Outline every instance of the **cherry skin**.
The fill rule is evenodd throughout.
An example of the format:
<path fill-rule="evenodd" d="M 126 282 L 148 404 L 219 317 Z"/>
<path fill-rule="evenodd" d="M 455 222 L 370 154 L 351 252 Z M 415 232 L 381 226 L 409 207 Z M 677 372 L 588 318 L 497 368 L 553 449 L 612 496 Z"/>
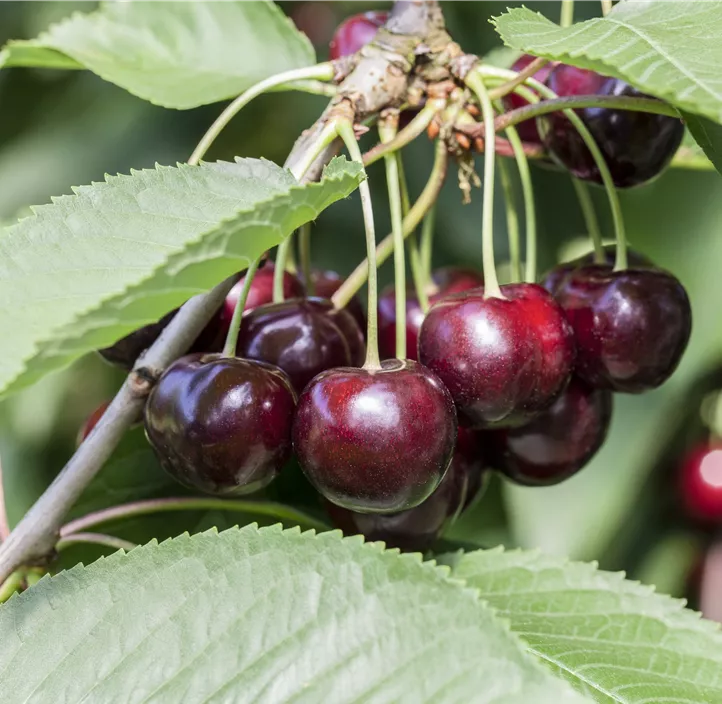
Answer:
<path fill-rule="evenodd" d="M 432 272 L 433 290 L 428 292 L 430 304 L 450 294 L 478 287 L 483 285 L 483 276 L 471 269 L 453 267 L 444 267 Z M 379 351 L 382 358 L 394 358 L 396 354 L 396 302 L 395 287 L 391 285 L 382 290 L 379 296 L 378 307 L 378 331 Z M 406 294 L 406 359 L 418 360 L 418 335 L 424 316 L 413 286 L 408 286 Z"/>
<path fill-rule="evenodd" d="M 523 141 L 537 144 L 541 144 L 541 140 L 535 120 L 531 119 L 515 125 L 519 135 Z M 529 104 L 525 99 L 515 93 L 511 93 L 503 98 L 502 102 L 507 111 L 523 107 Z M 519 73 L 537 58 L 529 54 L 525 54 L 520 57 L 512 64 L 511 69 Z M 556 64 L 551 63 L 547 63 L 538 70 L 533 76 L 539 82 L 544 83 Z"/>
<path fill-rule="evenodd" d="M 79 430 L 76 439 L 76 446 L 79 446 L 88 436 L 98 423 L 110 404 L 110 401 L 105 401 L 98 406 L 87 418 Z"/>
<path fill-rule="evenodd" d="M 355 53 L 365 45 L 372 41 L 378 30 L 387 21 L 388 13 L 381 11 L 369 11 L 364 13 L 353 15 L 345 19 L 337 28 L 331 40 L 329 56 L 332 61 Z"/>
<path fill-rule="evenodd" d="M 336 310 L 328 299 L 302 298 L 261 306 L 245 314 L 240 329 L 237 346 L 237 354 L 244 358 L 261 360 L 279 367 L 288 374 L 296 391 L 300 393 L 310 380 L 321 372 L 337 366 L 350 366 L 362 363 L 365 347 L 362 334 L 354 318 L 346 310 Z"/>
<path fill-rule="evenodd" d="M 593 388 L 577 378 L 573 378 L 565 390 L 550 408 L 522 427 L 490 432 L 487 437 L 495 467 L 516 483 L 529 486 L 549 486 L 565 480 L 581 469 L 596 453 L 606 438 L 610 424 L 612 407 L 612 393 L 606 390 Z"/>
<path fill-rule="evenodd" d="M 345 280 L 341 275 L 336 272 L 329 270 L 312 269 L 311 274 L 311 278 L 313 286 L 313 295 L 318 298 L 331 299 L 334 293 L 338 290 Z M 361 330 L 365 333 L 367 322 L 363 307 L 358 297 L 354 295 L 345 308 L 356 320 Z"/>
<path fill-rule="evenodd" d="M 670 162 L 681 143 L 684 133 L 684 125 L 679 118 L 640 112 L 602 108 L 587 108 L 576 111 L 591 133 L 604 157 L 616 186 L 622 188 L 640 185 L 659 175 Z M 551 155 L 577 178 L 602 183 L 601 176 L 589 151 L 573 125 L 562 113 L 558 112 L 539 118 L 543 143 Z M 549 73 L 546 84 L 561 97 L 588 95 L 648 97 L 623 81 L 598 74 L 593 71 L 560 64 Z"/>
<path fill-rule="evenodd" d="M 718 440 L 711 443 L 702 445 L 692 450 L 682 462 L 680 474 L 680 481 L 683 504 L 688 515 L 692 518 L 704 522 L 722 523 L 722 443 Z"/>
<path fill-rule="evenodd" d="M 638 393 L 658 387 L 672 375 L 680 360 L 690 338 L 692 317 L 689 299 L 682 284 L 670 273 L 650 267 L 613 271 L 609 265 L 587 265 L 573 271 L 556 295 L 572 327 L 577 345 L 577 374 L 593 386 L 619 392 Z"/>
<path fill-rule="evenodd" d="M 235 495 L 249 493 L 265 486 L 278 474 L 291 453 L 291 433 L 296 397 L 287 375 L 277 367 L 261 362 L 213 354 L 193 354 L 180 358 L 166 370 L 150 394 L 145 409 L 145 430 L 163 468 L 179 482 L 189 488 L 216 495 Z"/>
<path fill-rule="evenodd" d="M 369 541 L 384 541 L 388 547 L 399 548 L 404 551 L 414 551 L 423 552 L 429 549 L 441 534 L 457 517 L 463 508 L 473 497 L 468 495 L 473 481 L 476 495 L 480 491 L 484 466 L 478 453 L 469 452 L 475 444 L 475 432 L 460 428 L 456 447 L 450 466 L 436 490 L 424 501 L 416 507 L 393 514 L 378 514 L 358 513 L 325 501 L 326 510 L 333 524 L 347 535 L 361 534 Z"/>
<path fill-rule="evenodd" d="M 472 427 L 483 428 L 521 425 L 550 406 L 563 390 L 570 377 L 575 356 L 572 332 L 562 310 L 547 291 L 535 284 L 512 284 L 500 287 L 504 298 L 485 297 L 481 288 L 448 296 L 432 306 L 421 327 L 419 338 L 419 360 L 437 374 L 450 391 L 463 422 Z"/>
<path fill-rule="evenodd" d="M 432 372 L 413 361 L 387 360 L 376 370 L 349 368 L 332 369 L 317 376 L 306 388 L 300 398 L 293 429 L 294 447 L 300 464 L 308 479 L 327 500 L 344 508 L 363 513 L 394 513 L 417 506 L 429 497 L 439 485 L 451 461 L 457 432 L 456 414 L 451 396 L 440 381 Z"/>

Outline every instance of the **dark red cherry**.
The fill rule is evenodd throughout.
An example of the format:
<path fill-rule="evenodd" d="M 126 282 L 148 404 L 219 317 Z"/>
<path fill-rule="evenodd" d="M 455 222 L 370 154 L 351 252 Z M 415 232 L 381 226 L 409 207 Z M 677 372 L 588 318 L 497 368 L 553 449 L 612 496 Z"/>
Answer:
<path fill-rule="evenodd" d="M 433 303 L 450 294 L 475 288 L 483 285 L 483 278 L 481 274 L 471 269 L 452 267 L 444 267 L 432 272 L 433 285 L 428 292 L 429 302 Z M 378 331 L 379 351 L 382 358 L 394 358 L 396 354 L 396 302 L 395 287 L 391 284 L 380 292 L 378 304 Z M 418 360 L 418 335 L 424 316 L 413 286 L 408 286 L 406 294 L 406 359 Z"/>
<path fill-rule="evenodd" d="M 306 388 L 300 398 L 293 429 L 294 447 L 300 464 L 308 479 L 328 501 L 351 510 L 368 513 L 393 513 L 417 506 L 431 495 L 438 486 L 451 461 L 457 432 L 456 414 L 451 396 L 437 377 L 427 369 L 413 361 L 386 360 L 379 370 L 340 368 L 327 371 L 316 377 Z"/>
<path fill-rule="evenodd" d="M 192 354 L 179 359 L 166 370 L 149 396 L 145 410 L 145 430 L 162 466 L 172 477 L 189 488 L 216 495 L 231 495 L 248 493 L 266 486 L 280 471 L 291 453 L 291 433 L 296 397 L 287 375 L 279 369 L 266 363 L 213 354 Z"/>
<path fill-rule="evenodd" d="M 87 418 L 79 430 L 76 439 L 76 445 L 78 446 L 83 442 L 98 423 L 110 404 L 110 401 L 105 401 L 98 406 Z"/>
<path fill-rule="evenodd" d="M 522 427 L 490 432 L 486 438 L 495 467 L 516 483 L 531 486 L 546 486 L 559 483 L 576 473 L 594 456 L 606 438 L 611 418 L 612 404 L 612 393 L 606 390 L 593 388 L 577 378 L 573 378 L 568 386 L 551 407 Z"/>
<path fill-rule="evenodd" d="M 395 547 L 405 551 L 427 551 L 444 530 L 454 521 L 461 511 L 473 498 L 468 491 L 473 487 L 476 496 L 481 488 L 484 467 L 479 455 L 474 432 L 460 427 L 456 447 L 450 466 L 436 490 L 424 501 L 416 507 L 393 514 L 380 514 L 358 513 L 325 501 L 326 510 L 334 525 L 348 535 L 363 534 L 368 541 L 384 541 L 388 547 Z M 472 448 L 477 452 L 470 452 Z"/>
<path fill-rule="evenodd" d="M 333 60 L 356 53 L 373 39 L 379 28 L 383 26 L 387 19 L 389 13 L 380 11 L 369 11 L 364 13 L 353 15 L 345 19 L 337 28 L 331 40 L 329 56 Z"/>
<path fill-rule="evenodd" d="M 561 309 L 548 292 L 534 284 L 512 284 L 500 287 L 505 298 L 485 297 L 482 288 L 446 297 L 432 306 L 421 327 L 419 339 L 419 360 L 436 373 L 452 394 L 463 421 L 475 428 L 520 425 L 551 405 L 563 390 L 570 376 L 574 360 L 574 343 L 571 330 Z"/>
<path fill-rule="evenodd" d="M 670 162 L 681 143 L 685 128 L 679 118 L 648 113 L 602 108 L 585 108 L 576 112 L 590 131 L 604 157 L 616 186 L 622 188 L 642 184 L 659 175 Z M 543 142 L 550 154 L 576 177 L 601 184 L 601 177 L 591 154 L 576 130 L 563 113 L 557 112 L 539 119 Z M 648 97 L 622 80 L 597 74 L 593 71 L 560 64 L 548 75 L 546 84 L 561 97 L 591 95 Z"/>
<path fill-rule="evenodd" d="M 609 266 L 589 265 L 573 270 L 556 296 L 573 329 L 577 347 L 576 373 L 593 386 L 620 392 L 637 393 L 655 388 L 667 380 L 677 367 L 690 337 L 692 316 L 689 299 L 683 286 L 671 273 L 650 267 L 613 271 Z"/>
<path fill-rule="evenodd" d="M 338 290 L 345 279 L 336 272 L 329 270 L 321 270 L 315 269 L 311 271 L 311 277 L 313 285 L 313 296 L 326 299 L 331 299 L 334 293 Z M 356 320 L 361 330 L 365 334 L 367 322 L 365 313 L 358 296 L 353 296 L 345 308 Z"/>
<path fill-rule="evenodd" d="M 365 347 L 362 334 L 355 320 L 348 311 L 335 309 L 329 300 L 312 298 L 296 298 L 277 303 L 260 306 L 244 315 L 238 339 L 237 354 L 244 358 L 261 360 L 280 367 L 288 374 L 296 390 L 299 394 L 309 381 L 322 371 L 339 366 L 350 366 L 362 363 Z"/>
<path fill-rule="evenodd" d="M 522 140 L 529 142 L 540 144 L 541 140 L 535 120 L 531 119 L 521 123 L 516 126 L 518 133 Z M 503 98 L 503 102 L 504 108 L 508 111 L 523 107 L 529 104 L 525 99 L 514 93 L 511 93 Z M 520 57 L 512 64 L 511 69 L 515 71 L 520 72 L 537 58 L 529 54 L 525 54 Z M 532 76 L 538 81 L 544 83 L 553 69 L 555 64 L 551 63 L 547 63 L 538 71 Z"/>
<path fill-rule="evenodd" d="M 722 442 L 715 441 L 700 446 L 691 451 L 685 458 L 680 469 L 680 483 L 683 502 L 687 514 L 691 517 L 698 520 L 722 524 Z"/>

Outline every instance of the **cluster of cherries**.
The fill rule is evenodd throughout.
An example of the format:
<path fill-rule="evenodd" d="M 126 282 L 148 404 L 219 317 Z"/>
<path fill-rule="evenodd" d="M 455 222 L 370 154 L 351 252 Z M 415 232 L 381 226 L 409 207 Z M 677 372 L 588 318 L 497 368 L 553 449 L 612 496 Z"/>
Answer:
<path fill-rule="evenodd" d="M 549 485 L 566 479 L 587 463 L 604 441 L 611 418 L 612 392 L 638 393 L 661 385 L 675 369 L 689 340 L 692 314 L 685 290 L 673 276 L 630 252 L 631 267 L 617 272 L 608 249 L 602 263 L 589 257 L 552 269 L 540 285 L 523 283 L 502 286 L 500 294 L 490 295 L 477 272 L 449 267 L 434 272 L 427 292 L 431 307 L 425 315 L 413 290 L 406 294 L 406 358 L 395 358 L 395 289 L 383 290 L 378 304 L 378 339 L 381 362 L 366 359 L 365 317 L 357 298 L 340 311 L 328 300 L 343 282 L 337 274 L 315 271 L 310 283 L 284 272 L 284 302 L 272 303 L 273 264 L 268 263 L 255 274 L 246 303 L 234 357 L 220 353 L 243 282 L 238 283 L 190 352 L 167 369 L 149 396 L 145 411 L 145 431 L 165 470 L 191 489 L 218 495 L 248 493 L 268 485 L 294 452 L 306 476 L 325 499 L 330 517 L 339 528 L 406 549 L 427 549 L 447 523 L 478 497 L 490 465 L 521 485 Z M 608 110 L 580 111 L 580 115 L 594 133 L 620 186 L 633 185 L 657 173 L 672 156 L 678 119 Z M 554 156 L 581 178 L 599 178 L 566 118 L 551 115 L 540 136 L 532 122 L 523 136 L 526 140 L 543 139 Z M 332 58 L 355 52 L 370 39 L 385 19 L 384 13 L 367 13 L 347 19 L 338 29 L 331 45 Z M 584 72 L 559 65 L 548 69 L 547 81 L 558 94 L 618 91 L 620 82 L 598 76 L 579 79 Z M 110 360 L 129 367 L 175 313 L 101 351 Z M 641 146 L 642 121 L 653 132 Z"/>

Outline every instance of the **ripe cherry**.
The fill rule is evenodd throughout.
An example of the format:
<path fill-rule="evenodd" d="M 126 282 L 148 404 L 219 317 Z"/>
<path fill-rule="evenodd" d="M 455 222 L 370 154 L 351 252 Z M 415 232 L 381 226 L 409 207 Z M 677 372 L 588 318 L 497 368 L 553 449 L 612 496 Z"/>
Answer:
<path fill-rule="evenodd" d="M 452 394 L 463 421 L 475 428 L 522 425 L 552 404 L 564 388 L 570 376 L 574 360 L 574 343 L 571 329 L 561 309 L 548 292 L 535 284 L 512 284 L 500 287 L 505 298 L 485 297 L 481 288 L 448 296 L 432 306 L 421 327 L 419 339 L 419 360 L 436 373 Z"/>
<path fill-rule="evenodd" d="M 380 11 L 369 11 L 364 13 L 353 15 L 345 19 L 337 28 L 330 42 L 330 59 L 333 60 L 356 53 L 373 39 L 379 28 L 383 26 L 387 19 L 388 13 Z"/>
<path fill-rule="evenodd" d="M 520 137 L 524 141 L 539 144 L 541 144 L 541 138 L 537 129 L 536 120 L 531 119 L 518 124 L 516 128 Z M 504 97 L 502 102 L 507 111 L 523 107 L 529 104 L 525 99 L 515 93 L 511 93 Z M 511 69 L 515 71 L 520 72 L 537 58 L 529 54 L 525 54 L 520 57 L 512 64 Z M 556 64 L 551 63 L 547 63 L 532 76 L 539 82 L 544 83 Z"/>
<path fill-rule="evenodd" d="M 550 408 L 522 427 L 491 432 L 487 437 L 495 467 L 516 483 L 531 486 L 546 486 L 558 483 L 570 477 L 585 465 L 599 449 L 606 438 L 611 418 L 612 404 L 612 393 L 606 390 L 593 388 L 577 378 L 573 378 L 566 389 Z"/>
<path fill-rule="evenodd" d="M 587 265 L 574 270 L 568 277 L 556 295 L 573 329 L 578 351 L 576 373 L 593 386 L 620 392 L 638 393 L 660 386 L 676 369 L 690 337 L 692 316 L 689 299 L 682 284 L 670 273 L 650 267 L 613 271 L 609 265 Z"/>
<path fill-rule="evenodd" d="M 354 318 L 345 310 L 336 310 L 329 300 L 312 298 L 298 298 L 258 307 L 244 315 L 237 343 L 237 354 L 244 358 L 261 360 L 279 367 L 287 373 L 298 393 L 319 373 L 333 367 L 358 365 L 362 363 L 365 352 L 365 346 L 362 334 Z"/>
<path fill-rule="evenodd" d="M 264 487 L 278 474 L 291 453 L 291 432 L 296 396 L 287 375 L 281 370 L 266 363 L 213 354 L 193 354 L 181 358 L 166 370 L 149 396 L 145 411 L 146 434 L 165 470 L 178 481 L 189 488 L 216 495 L 231 495 L 248 493 Z"/>
<path fill-rule="evenodd" d="M 378 370 L 350 368 L 332 369 L 317 376 L 306 388 L 300 397 L 293 430 L 294 446 L 300 464 L 308 479 L 328 501 L 351 510 L 369 513 L 394 513 L 417 506 L 431 495 L 441 481 L 451 460 L 457 433 L 456 414 L 451 396 L 437 377 L 427 369 L 412 361 L 386 360 Z"/>
<path fill-rule="evenodd" d="M 313 295 L 319 298 L 330 299 L 343 283 L 346 280 L 336 272 L 329 270 L 321 270 L 315 269 L 311 271 L 311 278 L 313 286 Z M 345 308 L 356 320 L 361 330 L 365 335 L 366 325 L 366 316 L 362 304 L 357 296 L 353 296 Z"/>
<path fill-rule="evenodd" d="M 722 523 L 722 442 L 718 440 L 711 443 L 698 446 L 689 453 L 682 463 L 680 474 L 680 481 L 682 498 L 685 509 L 690 517 L 705 522 Z"/>
<path fill-rule="evenodd" d="M 478 287 L 483 285 L 483 277 L 474 270 L 455 267 L 444 267 L 432 272 L 433 288 L 428 292 L 430 304 L 450 294 Z M 379 350 L 382 358 L 394 358 L 396 354 L 396 302 L 395 287 L 392 285 L 385 288 L 379 296 L 378 307 L 378 328 Z M 406 359 L 418 360 L 418 336 L 424 315 L 413 287 L 409 286 L 406 293 Z"/>
<path fill-rule="evenodd" d="M 326 501 L 326 509 L 334 525 L 347 535 L 362 534 L 369 541 L 384 541 L 388 547 L 396 547 L 406 551 L 426 551 L 456 518 L 473 497 L 469 495 L 473 485 L 475 496 L 479 491 L 484 467 L 479 455 L 475 432 L 460 428 L 456 447 L 450 466 L 436 490 L 424 501 L 416 507 L 393 514 L 371 514 L 354 512 Z"/>
<path fill-rule="evenodd" d="M 587 108 L 576 111 L 591 133 L 604 157 L 616 187 L 629 187 L 641 184 L 659 175 L 672 159 L 681 143 L 685 128 L 679 118 L 648 113 L 604 108 Z M 552 156 L 578 178 L 601 183 L 601 176 L 589 151 L 576 130 L 563 113 L 557 112 L 539 119 L 543 142 Z M 546 84 L 561 97 L 588 95 L 648 97 L 620 79 L 604 76 L 590 70 L 559 64 L 548 76 Z"/>
<path fill-rule="evenodd" d="M 105 401 L 98 406 L 87 418 L 79 430 L 76 440 L 76 445 L 79 446 L 87 437 L 98 423 L 110 404 L 110 401 Z"/>

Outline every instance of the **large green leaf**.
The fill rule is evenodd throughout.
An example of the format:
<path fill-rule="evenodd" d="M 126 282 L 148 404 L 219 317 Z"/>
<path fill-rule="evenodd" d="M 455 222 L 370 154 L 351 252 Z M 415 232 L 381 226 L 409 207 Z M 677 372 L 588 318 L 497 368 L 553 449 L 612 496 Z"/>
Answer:
<path fill-rule="evenodd" d="M 722 122 L 722 79 L 718 67 L 722 61 L 722 3 L 699 0 L 651 1 L 643 2 L 620 1 L 605 18 L 596 18 L 563 29 L 539 14 L 525 8 L 515 9 L 495 19 L 497 29 L 504 41 L 515 49 L 622 78 L 649 94 L 662 98 L 692 113 L 703 115 L 717 122 Z"/>
<path fill-rule="evenodd" d="M 365 702 L 539 704 L 581 701 L 568 686 L 536 664 L 475 594 L 459 582 L 447 579 L 446 572 L 415 556 L 383 551 L 380 544 L 363 544 L 360 539 L 341 539 L 338 533 L 314 534 L 252 527 L 183 537 L 158 545 L 152 544 L 47 578 L 0 608 L 0 700 L 5 704 L 48 701 L 179 702 L 334 702 Z"/>
<path fill-rule="evenodd" d="M 453 566 L 452 574 L 478 589 L 485 600 L 511 622 L 512 629 L 522 635 L 532 651 L 556 672 L 564 676 L 579 690 L 601 703 L 648 704 L 659 702 L 690 704 L 722 702 L 722 635 L 717 624 L 701 619 L 697 613 L 684 609 L 682 602 L 654 593 L 654 589 L 624 579 L 622 574 L 598 571 L 593 564 L 571 563 L 534 552 L 508 552 L 498 549 L 445 556 L 444 561 Z"/>
<path fill-rule="evenodd" d="M 88 351 L 110 345 L 128 332 L 157 319 L 195 294 L 208 289 L 278 243 L 300 225 L 316 217 L 327 206 L 350 193 L 362 178 L 360 166 L 338 159 L 328 165 L 321 183 L 299 186 L 290 173 L 265 160 L 240 159 L 233 163 L 221 162 L 197 166 L 159 167 L 125 176 L 107 177 L 106 182 L 77 188 L 74 195 L 54 199 L 53 204 L 34 208 L 34 215 L 3 231 L 0 241 L 0 393 L 26 385 L 47 372 L 67 364 Z"/>
<path fill-rule="evenodd" d="M 314 64 L 315 58 L 313 46 L 273 2 L 258 0 L 252 2 L 106 2 L 97 11 L 87 14 L 77 13 L 54 26 L 34 40 L 9 42 L 0 54 L 0 66 L 38 66 L 52 68 L 86 68 L 140 97 L 162 106 L 183 109 L 223 100 L 237 95 L 254 83 L 278 72 Z"/>

